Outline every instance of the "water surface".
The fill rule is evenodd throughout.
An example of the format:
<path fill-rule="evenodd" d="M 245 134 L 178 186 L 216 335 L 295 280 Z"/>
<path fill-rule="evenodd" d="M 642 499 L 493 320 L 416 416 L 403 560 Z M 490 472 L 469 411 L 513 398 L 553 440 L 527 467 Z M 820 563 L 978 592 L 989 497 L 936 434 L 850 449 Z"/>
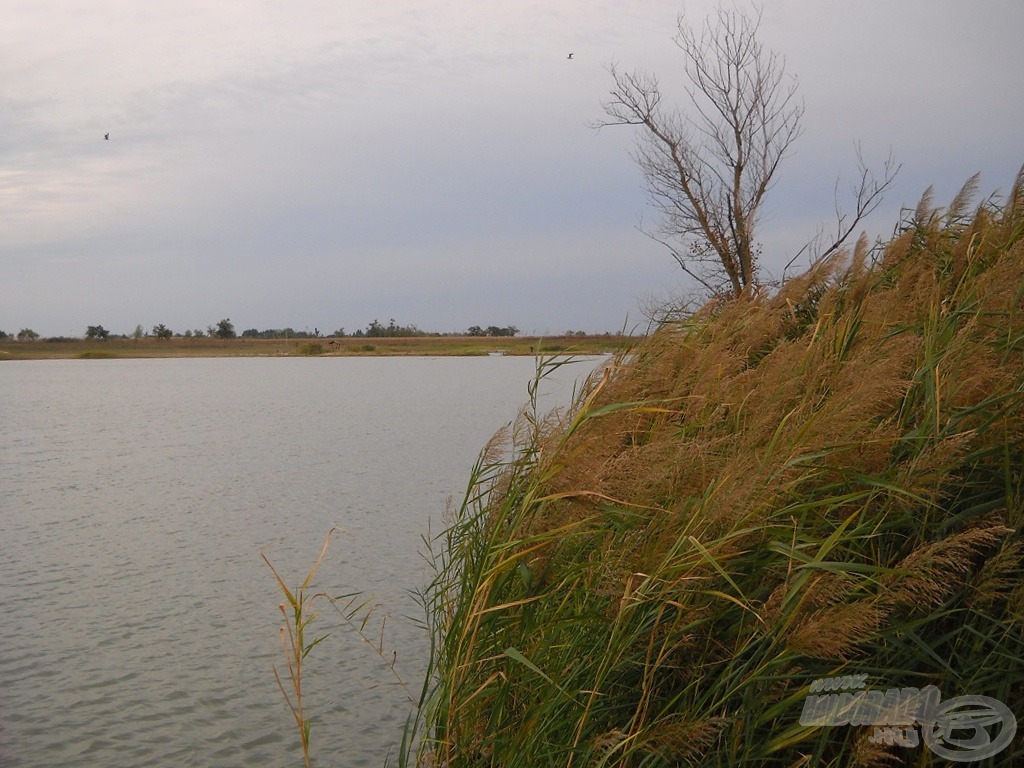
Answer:
<path fill-rule="evenodd" d="M 429 580 L 420 537 L 440 526 L 448 497 L 460 497 L 479 448 L 526 401 L 532 358 L 206 359 L 8 362 L 0 365 L 0 763 L 8 768 L 52 766 L 183 766 L 298 765 L 297 736 L 270 670 L 278 647 L 280 593 L 259 554 L 264 551 L 291 582 L 300 582 L 330 528 L 340 528 L 316 581 L 333 594 L 358 590 L 388 613 L 383 659 L 327 611 L 318 623 L 334 633 L 307 658 L 306 698 L 313 715 L 314 752 L 317 766 L 380 766 L 397 741 L 410 705 L 386 663 L 397 653 L 396 671 L 416 694 L 427 645 L 409 592 Z M 596 364 L 590 359 L 542 387 L 548 405 L 567 402 L 574 379 Z"/>

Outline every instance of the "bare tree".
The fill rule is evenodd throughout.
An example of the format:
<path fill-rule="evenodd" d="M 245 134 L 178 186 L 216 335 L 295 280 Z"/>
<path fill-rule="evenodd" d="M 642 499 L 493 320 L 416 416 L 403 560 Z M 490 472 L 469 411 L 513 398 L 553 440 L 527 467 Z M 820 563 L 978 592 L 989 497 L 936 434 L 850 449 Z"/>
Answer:
<path fill-rule="evenodd" d="M 834 193 L 835 205 L 835 231 L 831 234 L 823 227 L 815 238 L 806 243 L 787 263 L 781 275 L 784 281 L 788 271 L 801 257 L 808 256 L 810 265 L 820 262 L 841 249 L 864 218 L 872 213 L 881 204 L 885 192 L 893 183 L 901 167 L 890 154 L 883 166 L 881 179 L 877 179 L 864 160 L 859 143 L 856 147 L 858 171 L 857 181 L 852 185 L 851 192 L 853 196 L 854 210 L 852 216 L 842 210 L 839 200 L 839 180 L 837 179 Z"/>
<path fill-rule="evenodd" d="M 600 125 L 634 125 L 641 128 L 636 158 L 645 176 L 651 198 L 662 215 L 658 232 L 647 234 L 667 246 L 681 268 L 713 293 L 739 296 L 756 281 L 759 251 L 754 237 L 760 208 L 783 158 L 800 135 L 804 104 L 797 96 L 797 79 L 786 74 L 784 58 L 765 48 L 757 38 L 762 14 L 720 7 L 696 30 L 680 17 L 675 42 L 683 53 L 689 111 L 666 109 L 657 77 L 610 68 L 615 85 L 604 106 L 607 117 Z M 840 220 L 851 232 L 891 180 L 877 189 L 865 173 L 853 222 Z"/>

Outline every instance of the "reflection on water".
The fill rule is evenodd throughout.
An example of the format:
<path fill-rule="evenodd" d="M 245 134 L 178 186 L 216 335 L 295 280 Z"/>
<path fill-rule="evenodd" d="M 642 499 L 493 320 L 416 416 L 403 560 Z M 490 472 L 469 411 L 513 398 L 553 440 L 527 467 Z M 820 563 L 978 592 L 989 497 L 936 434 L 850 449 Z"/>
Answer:
<path fill-rule="evenodd" d="M 264 550 L 286 578 L 298 582 L 311 565 L 329 528 L 340 527 L 316 582 L 334 594 L 360 590 L 391 613 L 384 645 L 398 652 L 397 668 L 416 691 L 426 652 L 426 639 L 414 620 L 418 609 L 407 591 L 425 584 L 430 571 L 418 553 L 431 520 L 437 531 L 448 496 L 460 497 L 477 450 L 523 404 L 535 364 L 531 358 L 250 359 L 6 362 L 0 368 L 0 763 L 9 768 L 36 766 L 221 766 L 298 764 L 297 736 L 270 670 L 276 656 L 280 593 L 259 554 Z M 308 657 L 307 702 L 314 716 L 313 745 L 319 766 L 380 766 L 398 739 L 410 706 L 382 660 L 352 633 L 337 631 Z M 573 381 L 595 365 L 591 359 L 543 387 L 549 404 L 567 402 Z M 323 628 L 337 626 L 325 610 Z"/>

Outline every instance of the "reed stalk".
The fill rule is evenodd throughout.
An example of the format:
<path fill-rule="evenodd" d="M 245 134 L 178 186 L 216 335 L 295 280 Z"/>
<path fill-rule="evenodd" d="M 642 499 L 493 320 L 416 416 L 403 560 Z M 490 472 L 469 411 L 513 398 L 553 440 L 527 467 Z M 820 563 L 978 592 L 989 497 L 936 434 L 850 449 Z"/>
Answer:
<path fill-rule="evenodd" d="M 288 586 L 264 552 L 261 557 L 271 570 L 286 600 L 278 606 L 285 622 L 279 631 L 281 650 L 285 661 L 288 683 L 287 687 L 275 663 L 273 669 L 274 677 L 295 722 L 299 734 L 304 766 L 311 767 L 310 744 L 311 725 L 303 701 L 303 662 L 315 646 L 326 639 L 327 635 L 322 635 L 311 640 L 306 639 L 307 630 L 319 613 L 312 608 L 315 599 L 328 596 L 321 592 L 308 593 L 314 577 L 325 556 L 335 529 L 331 529 L 326 536 L 320 553 L 301 584 L 293 588 Z"/>

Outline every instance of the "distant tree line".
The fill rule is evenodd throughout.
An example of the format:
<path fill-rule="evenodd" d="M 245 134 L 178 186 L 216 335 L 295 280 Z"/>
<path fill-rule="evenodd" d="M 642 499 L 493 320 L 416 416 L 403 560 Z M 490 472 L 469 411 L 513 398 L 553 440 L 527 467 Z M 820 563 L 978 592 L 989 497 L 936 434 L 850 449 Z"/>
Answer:
<path fill-rule="evenodd" d="M 398 325 L 392 317 L 386 327 L 375 318 L 364 330 L 357 330 L 352 336 L 357 337 L 382 338 L 436 336 L 441 334 L 422 331 L 414 325 Z"/>
<path fill-rule="evenodd" d="M 213 326 L 208 326 L 206 330 L 201 329 L 187 330 L 182 333 L 175 333 L 163 323 L 153 326 L 151 333 L 147 334 L 141 325 L 137 326 L 132 334 L 113 334 L 102 325 L 88 325 L 83 337 L 88 340 L 129 339 L 137 340 L 150 336 L 160 339 L 175 337 L 204 337 L 228 339 L 237 337 L 233 324 L 229 319 L 223 319 Z M 40 339 L 40 334 L 29 328 L 23 328 L 13 337 L 20 341 L 35 341 Z M 68 342 L 79 341 L 80 337 L 53 336 L 43 340 L 49 342 Z M 10 334 L 0 330 L 0 342 L 12 338 Z"/>
<path fill-rule="evenodd" d="M 272 329 L 260 330 L 253 328 L 243 331 L 241 335 L 244 338 L 275 339 L 284 339 L 293 338 L 297 339 L 320 338 L 320 333 L 317 328 L 313 332 L 303 331 L 297 331 L 289 327 L 281 329 Z"/>
<path fill-rule="evenodd" d="M 466 335 L 476 337 L 490 336 L 493 337 L 514 337 L 519 333 L 519 329 L 514 326 L 500 327 L 492 325 L 486 328 L 476 325 L 469 328 Z"/>
<path fill-rule="evenodd" d="M 375 318 L 364 328 L 348 334 L 342 326 L 331 333 L 329 337 L 377 338 L 462 336 L 479 337 L 514 337 L 521 331 L 513 325 L 503 327 L 492 325 L 485 327 L 476 324 L 463 331 L 441 333 L 421 330 L 415 324 L 401 325 L 391 318 L 386 326 Z M 131 334 L 113 334 L 102 325 L 88 325 L 83 337 L 88 340 L 127 339 L 139 340 L 149 337 L 160 339 L 178 338 L 207 338 L 230 339 L 239 337 L 232 322 L 226 318 L 206 328 L 189 329 L 177 333 L 164 324 L 156 324 L 148 334 L 140 323 Z M 319 329 L 300 331 L 287 326 L 286 328 L 260 330 L 255 328 L 244 330 L 239 336 L 249 339 L 316 339 L 324 336 Z M 13 338 L 19 341 L 36 341 L 41 336 L 32 329 L 22 328 L 15 336 L 0 330 L 0 341 Z M 49 342 L 70 342 L 80 340 L 74 337 L 57 336 L 44 339 Z M 569 336 L 587 336 L 586 332 L 569 330 L 564 335 Z"/>
<path fill-rule="evenodd" d="M 20 341 L 34 341 L 39 338 L 39 334 L 33 330 L 28 328 L 23 328 L 13 337 Z M 12 337 L 5 332 L 0 331 L 0 340 L 5 340 Z"/>

